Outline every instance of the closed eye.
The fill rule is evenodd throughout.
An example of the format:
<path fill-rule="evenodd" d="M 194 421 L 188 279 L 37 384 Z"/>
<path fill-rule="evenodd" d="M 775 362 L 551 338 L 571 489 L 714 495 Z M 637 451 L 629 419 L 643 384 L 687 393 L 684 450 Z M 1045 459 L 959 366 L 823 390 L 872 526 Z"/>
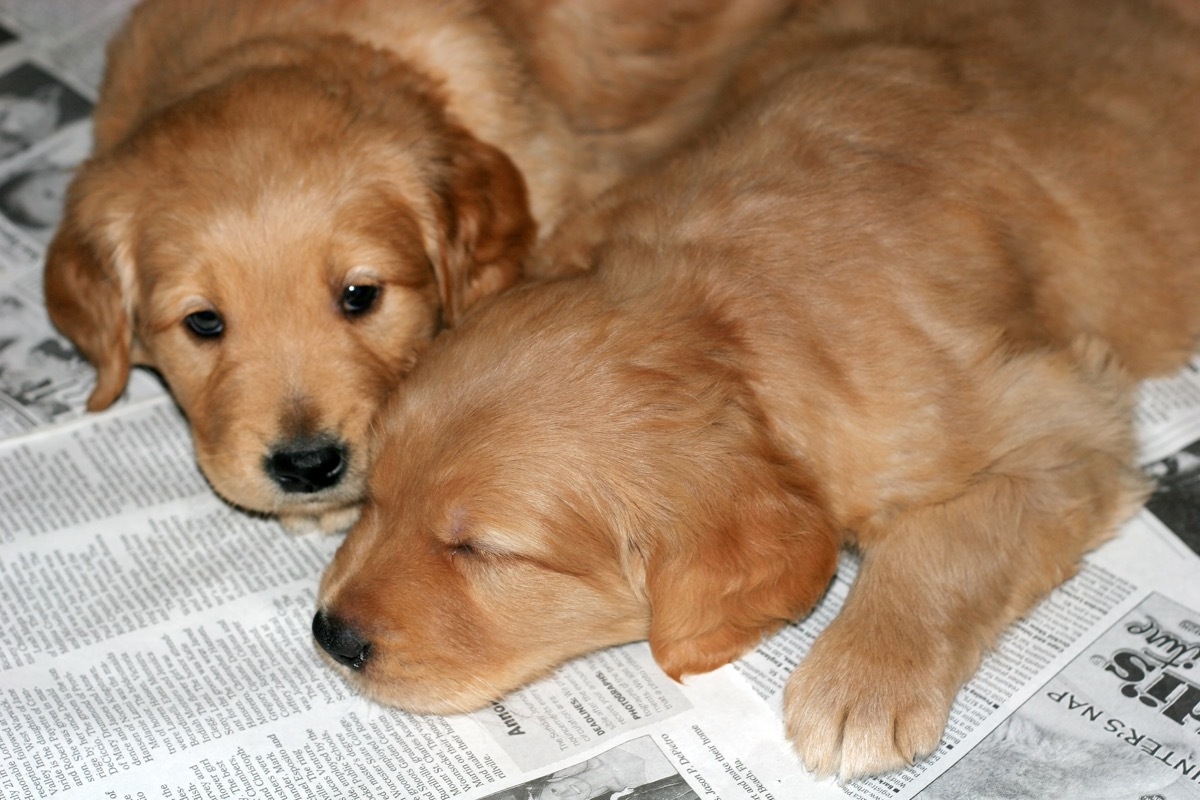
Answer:
<path fill-rule="evenodd" d="M 460 539 L 450 542 L 445 546 L 450 557 L 464 562 L 487 563 L 495 563 L 514 559 L 520 560 L 519 556 L 493 547 L 486 543 L 475 540 Z"/>
<path fill-rule="evenodd" d="M 451 556 L 458 557 L 470 557 L 479 555 L 480 551 L 476 549 L 474 545 L 468 542 L 462 542 L 451 545 L 449 549 Z"/>

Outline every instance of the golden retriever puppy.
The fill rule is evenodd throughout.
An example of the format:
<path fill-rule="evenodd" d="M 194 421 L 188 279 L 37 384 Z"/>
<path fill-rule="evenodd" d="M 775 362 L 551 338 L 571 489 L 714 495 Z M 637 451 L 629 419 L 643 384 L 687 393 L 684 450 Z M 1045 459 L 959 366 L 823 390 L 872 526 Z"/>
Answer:
<path fill-rule="evenodd" d="M 844 607 L 791 678 L 785 696 L 786 728 L 807 767 L 846 778 L 902 767 L 937 746 L 953 697 L 1003 630 L 1075 570 L 1083 553 L 1108 537 L 1145 496 L 1133 459 L 1130 401 L 1137 379 L 1179 368 L 1197 348 L 1200 322 L 1200 33 L 1165 10 L 1137 0 L 845 1 L 798 19 L 755 57 L 723 125 L 654 172 L 618 187 L 555 233 L 542 257 L 591 271 L 520 287 L 490 301 L 432 346 L 381 419 L 382 443 L 364 512 L 322 579 L 314 638 L 371 697 L 421 713 L 471 710 L 589 650 L 646 638 L 660 666 L 673 677 L 717 668 L 807 611 L 825 590 L 842 544 L 861 551 L 861 571 Z"/>
<path fill-rule="evenodd" d="M 138 7 L 110 47 L 108 69 L 95 116 L 95 151 L 71 187 L 64 222 L 47 255 L 46 292 L 51 317 L 99 370 L 89 409 L 103 409 L 122 393 L 132 363 L 157 368 L 190 421 L 199 464 L 217 492 L 239 506 L 336 529 L 355 516 L 370 458 L 369 420 L 438 329 L 455 324 L 475 302 L 514 283 L 529 247 L 568 210 L 682 140 L 705 117 L 737 60 L 760 30 L 789 11 L 785 0 L 683 2 L 690 15 L 679 16 L 679 0 L 624 18 L 624 0 L 577 2 L 570 17 L 552 20 L 553 3 L 488 3 L 471 0 L 149 0 Z M 657 114 L 613 112 L 612 128 L 594 135 L 581 113 L 619 87 L 635 98 L 643 91 L 657 103 Z M 586 64 L 555 64 L 518 35 L 563 36 L 584 47 L 572 24 L 592 31 L 596 57 Z M 556 104 L 540 78 L 578 67 L 570 109 Z M 665 33 L 681 25 L 696 35 L 674 43 Z M 636 65 L 622 71 L 625 53 L 637 54 Z"/>

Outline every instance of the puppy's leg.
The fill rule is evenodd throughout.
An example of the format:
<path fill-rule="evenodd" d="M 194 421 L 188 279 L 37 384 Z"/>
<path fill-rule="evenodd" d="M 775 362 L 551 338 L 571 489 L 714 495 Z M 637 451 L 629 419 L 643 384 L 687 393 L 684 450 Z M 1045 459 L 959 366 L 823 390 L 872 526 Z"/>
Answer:
<path fill-rule="evenodd" d="M 955 695 L 1003 630 L 1053 588 L 1076 572 L 1081 555 L 1108 535 L 1144 496 L 1144 484 L 1132 468 L 1125 392 L 1091 353 L 1021 360 L 1015 367 L 1025 375 L 1008 374 L 992 418 L 1001 436 L 992 439 L 991 466 L 964 483 L 963 492 L 948 500 L 898 511 L 862 534 L 862 569 L 841 613 L 819 638 L 790 681 L 784 698 L 788 732 L 807 768 L 821 774 L 838 773 L 842 780 L 902 767 L 937 747 Z"/>

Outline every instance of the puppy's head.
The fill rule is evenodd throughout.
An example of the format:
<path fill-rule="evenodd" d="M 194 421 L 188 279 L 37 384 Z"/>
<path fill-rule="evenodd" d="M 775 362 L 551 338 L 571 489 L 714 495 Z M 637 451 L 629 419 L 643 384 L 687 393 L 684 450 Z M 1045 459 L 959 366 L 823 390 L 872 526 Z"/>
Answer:
<path fill-rule="evenodd" d="M 309 69 L 286 66 L 238 76 L 197 91 L 148 119 L 122 143 L 87 162 L 69 191 L 66 218 L 47 254 L 46 293 L 51 317 L 97 368 L 97 384 L 87 407 L 101 410 L 122 393 L 132 363 L 158 369 L 191 423 L 199 464 L 217 491 L 238 505 L 257 511 L 319 514 L 358 501 L 371 451 L 366 431 L 375 412 L 441 325 L 454 323 L 478 300 L 511 284 L 534 233 L 521 177 L 506 157 L 445 119 L 435 93 L 415 79 L 406 84 L 378 73 L 363 79 L 382 85 L 362 91 L 351 76 L 315 81 Z"/>
<path fill-rule="evenodd" d="M 384 443 L 371 480 L 370 502 L 324 576 L 313 633 L 320 644 L 370 695 L 414 711 L 447 713 L 475 708 L 545 673 L 569 658 L 610 645 L 647 638 L 660 665 L 673 677 L 710 670 L 736 657 L 784 621 L 806 612 L 824 590 L 835 566 L 838 538 L 806 469 L 776 448 L 737 368 L 708 346 L 726 340 L 718 322 L 700 320 L 662 326 L 589 304 L 588 278 L 512 291 L 436 342 L 384 416 Z"/>

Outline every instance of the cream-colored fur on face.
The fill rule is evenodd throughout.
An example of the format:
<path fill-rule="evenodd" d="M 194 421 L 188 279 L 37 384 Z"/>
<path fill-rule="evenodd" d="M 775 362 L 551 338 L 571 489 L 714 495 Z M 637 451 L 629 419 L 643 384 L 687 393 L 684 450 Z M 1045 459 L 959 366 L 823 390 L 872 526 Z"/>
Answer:
<path fill-rule="evenodd" d="M 191 421 L 199 464 L 215 489 L 231 502 L 299 525 L 314 518 L 326 529 L 344 527 L 355 516 L 371 454 L 370 420 L 440 327 L 455 325 L 476 302 L 516 282 L 529 247 L 566 212 L 686 139 L 707 116 L 753 38 L 788 12 L 790 0 L 674 2 L 630 12 L 625 0 L 589 0 L 564 11 L 557 2 L 484 3 L 473 0 L 151 0 L 139 6 L 110 46 L 108 70 L 95 115 L 95 151 L 71 188 L 64 222 L 48 254 L 46 289 L 50 316 L 99 370 L 89 409 L 104 409 L 122 393 L 132 363 L 156 368 Z M 287 491 L 271 464 L 276 455 L 337 452 L 335 483 Z M 342 297 L 352 285 L 378 288 L 379 300 L 364 313 L 349 313 Z M 219 314 L 226 330 L 218 337 L 196 337 L 185 318 L 197 312 Z M 603 131 L 592 131 L 589 117 L 615 91 L 629 107 L 613 107 Z M 546 43 L 560 39 L 574 44 L 568 60 Z M 680 41 L 670 35 L 682 26 L 692 33 Z"/>
<path fill-rule="evenodd" d="M 708 670 L 737 657 L 785 622 L 805 615 L 827 586 L 842 544 L 861 551 L 862 569 L 843 609 L 790 679 L 785 700 L 788 733 L 807 767 L 846 778 L 903 767 L 937 745 L 954 695 L 1005 628 L 1077 569 L 1080 559 L 1135 509 L 1145 489 L 1133 462 L 1132 393 L 1138 379 L 1176 369 L 1196 350 L 1200 325 L 1200 33 L 1167 10 L 1134 0 L 837 1 L 780 31 L 741 73 L 721 125 L 657 171 L 622 185 L 559 227 L 539 257 L 577 275 L 506 292 L 434 344 L 381 419 L 383 437 L 364 518 L 349 534 L 322 581 L 315 633 L 354 666 L 347 674 L 374 697 L 417 711 L 470 710 L 594 648 L 646 637 L 663 670 L 674 676 Z"/>

